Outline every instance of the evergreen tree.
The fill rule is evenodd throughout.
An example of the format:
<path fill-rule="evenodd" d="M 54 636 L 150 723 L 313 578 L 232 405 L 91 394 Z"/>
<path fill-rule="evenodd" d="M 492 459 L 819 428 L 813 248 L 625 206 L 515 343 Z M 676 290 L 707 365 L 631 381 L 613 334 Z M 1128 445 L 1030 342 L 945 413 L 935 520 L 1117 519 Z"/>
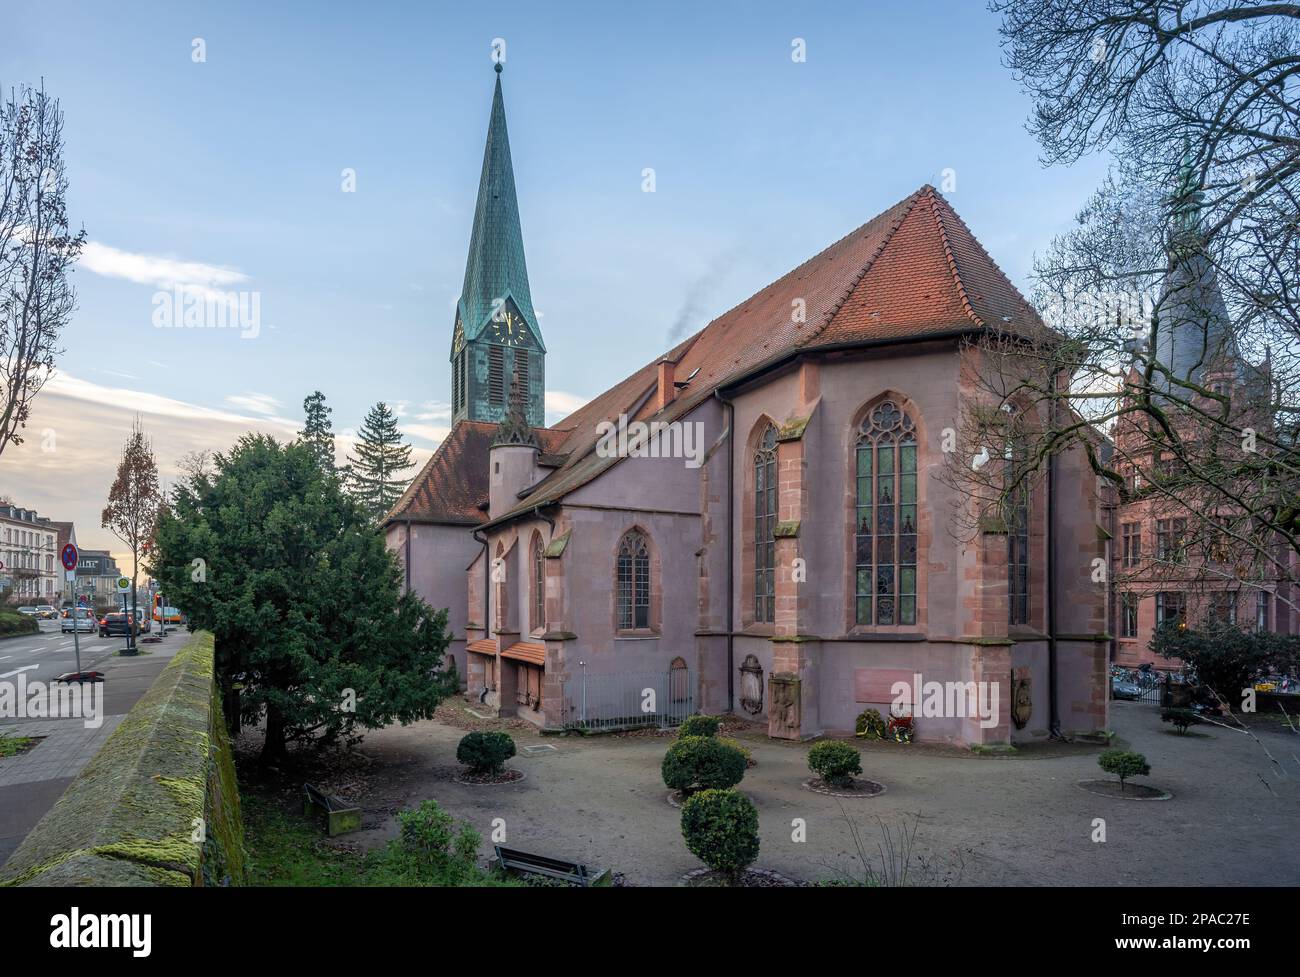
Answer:
<path fill-rule="evenodd" d="M 406 487 L 410 477 L 401 479 L 400 474 L 413 466 L 410 456 L 411 448 L 402 442 L 395 415 L 385 402 L 380 401 L 368 412 L 360 430 L 356 457 L 348 456 L 349 485 L 353 495 L 375 520 L 379 519 L 392 508 Z"/>
<path fill-rule="evenodd" d="M 319 391 L 315 391 L 303 400 L 305 418 L 304 427 L 299 433 L 299 440 L 310 448 L 312 453 L 324 471 L 333 472 L 335 468 L 335 451 L 334 438 L 330 418 L 332 408 L 325 406 L 325 396 Z"/>
<path fill-rule="evenodd" d="M 403 585 L 399 564 L 356 501 L 348 496 L 335 476 L 322 471 L 310 446 L 247 434 L 230 451 L 213 457 L 211 475 L 178 483 L 160 519 L 150 569 L 172 601 L 185 608 L 191 625 L 215 634 L 221 688 L 246 723 L 265 721 L 264 760 L 282 759 L 289 743 L 356 739 L 362 730 L 431 717 L 439 702 L 455 690 L 455 673 L 445 670 L 448 639 L 446 610 L 435 611 Z"/>

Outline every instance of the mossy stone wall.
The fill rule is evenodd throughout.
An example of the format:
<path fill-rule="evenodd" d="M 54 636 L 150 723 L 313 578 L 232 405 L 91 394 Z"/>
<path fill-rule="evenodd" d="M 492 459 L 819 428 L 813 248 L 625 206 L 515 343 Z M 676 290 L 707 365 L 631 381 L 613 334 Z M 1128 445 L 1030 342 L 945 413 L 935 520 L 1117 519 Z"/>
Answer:
<path fill-rule="evenodd" d="M 233 760 L 214 679 L 214 648 L 212 635 L 198 631 L 174 657 L 88 765 L 0 870 L 0 885 L 73 886 L 136 885 L 238 885 L 244 883 L 243 834 Z"/>

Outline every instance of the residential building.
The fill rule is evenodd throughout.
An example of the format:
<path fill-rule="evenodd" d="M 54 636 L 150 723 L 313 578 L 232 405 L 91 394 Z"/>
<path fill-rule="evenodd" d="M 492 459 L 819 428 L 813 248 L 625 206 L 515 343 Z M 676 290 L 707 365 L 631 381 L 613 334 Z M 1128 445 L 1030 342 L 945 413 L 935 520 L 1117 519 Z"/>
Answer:
<path fill-rule="evenodd" d="M 38 515 L 37 511 L 9 504 L 0 505 L 0 560 L 3 564 L 0 577 L 10 581 L 10 599 L 17 602 L 59 604 L 64 571 L 58 559 L 62 543 L 76 537 L 71 523 L 60 523 Z"/>

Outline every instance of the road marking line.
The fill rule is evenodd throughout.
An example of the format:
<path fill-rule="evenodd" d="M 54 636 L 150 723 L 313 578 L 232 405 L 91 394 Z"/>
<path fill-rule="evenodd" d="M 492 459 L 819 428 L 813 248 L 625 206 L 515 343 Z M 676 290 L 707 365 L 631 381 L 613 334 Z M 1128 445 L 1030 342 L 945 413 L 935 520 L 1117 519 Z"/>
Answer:
<path fill-rule="evenodd" d="M 40 665 L 38 664 L 31 664 L 6 673 L 0 674 L 0 679 L 7 678 L 21 673 L 28 670 L 39 669 Z"/>

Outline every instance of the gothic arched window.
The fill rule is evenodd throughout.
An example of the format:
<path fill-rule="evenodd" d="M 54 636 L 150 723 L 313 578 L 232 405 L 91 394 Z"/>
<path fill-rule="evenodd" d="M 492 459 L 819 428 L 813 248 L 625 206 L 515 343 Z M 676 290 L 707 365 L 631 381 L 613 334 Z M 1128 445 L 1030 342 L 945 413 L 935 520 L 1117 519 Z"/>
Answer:
<path fill-rule="evenodd" d="M 914 625 L 917 620 L 917 445 L 913 420 L 891 401 L 883 401 L 870 411 L 859 427 L 855 450 L 855 620 L 858 625 Z"/>
<path fill-rule="evenodd" d="M 532 613 L 531 629 L 536 630 L 545 628 L 545 576 L 544 549 L 540 533 L 534 532 L 532 539 L 532 568 L 533 572 Z"/>
<path fill-rule="evenodd" d="M 775 597 L 775 532 L 777 517 L 776 426 L 769 424 L 759 441 L 753 457 L 754 479 L 754 622 L 772 623 L 774 619 Z"/>
<path fill-rule="evenodd" d="M 618 630 L 648 629 L 650 625 L 650 559 L 646 537 L 639 530 L 631 530 L 624 535 L 620 543 L 617 559 L 617 578 L 616 595 Z"/>
<path fill-rule="evenodd" d="M 1009 420 L 1009 427 L 1005 450 L 1004 499 L 1008 545 L 1008 585 L 1009 623 L 1015 625 L 1029 624 L 1029 561 L 1030 491 L 1026 441 L 1016 418 Z"/>

